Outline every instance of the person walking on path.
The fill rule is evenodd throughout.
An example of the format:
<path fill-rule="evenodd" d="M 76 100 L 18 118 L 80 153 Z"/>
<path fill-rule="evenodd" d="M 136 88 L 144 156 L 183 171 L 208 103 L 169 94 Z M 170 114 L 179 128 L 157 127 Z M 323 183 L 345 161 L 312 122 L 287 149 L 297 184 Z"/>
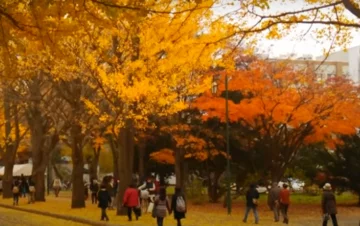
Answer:
<path fill-rule="evenodd" d="M 20 196 L 25 198 L 28 192 L 29 186 L 26 180 L 26 179 L 23 174 L 21 174 L 20 181 L 20 186 L 21 194 Z"/>
<path fill-rule="evenodd" d="M 274 215 L 274 221 L 277 222 L 279 221 L 280 211 L 280 192 L 281 190 L 279 186 L 278 187 L 278 183 L 274 182 L 270 191 L 269 190 L 268 199 L 268 204 L 271 210 L 273 211 Z"/>
<path fill-rule="evenodd" d="M 171 215 L 171 210 L 168 199 L 167 200 L 166 194 L 166 190 L 163 186 L 159 191 L 159 195 L 155 197 L 153 215 L 153 217 L 156 217 L 158 226 L 163 226 L 163 221 L 167 214 L 167 210 Z"/>
<path fill-rule="evenodd" d="M 179 187 L 175 188 L 175 193 L 172 198 L 171 207 L 171 212 L 175 213 L 174 214 L 174 218 L 177 222 L 177 226 L 181 226 L 181 219 L 185 218 L 186 211 L 187 211 L 185 198 L 182 192 L 181 193 L 181 188 L 177 188 Z"/>
<path fill-rule="evenodd" d="M 90 186 L 91 194 L 92 204 L 97 204 L 97 195 L 99 191 L 99 185 L 97 181 L 98 180 L 93 179 L 95 180 L 92 180 Z"/>
<path fill-rule="evenodd" d="M 290 192 L 286 183 L 283 184 L 283 189 L 281 189 L 280 194 L 280 207 L 282 215 L 284 219 L 283 218 L 283 223 L 288 224 L 289 220 L 288 215 L 288 210 L 290 203 Z"/>
<path fill-rule="evenodd" d="M 246 210 L 245 215 L 243 221 L 245 224 L 247 221 L 248 215 L 251 209 L 253 211 L 255 219 L 255 224 L 258 224 L 259 222 L 259 218 L 257 209 L 259 196 L 259 192 L 256 190 L 256 186 L 253 184 L 251 184 L 249 189 L 246 194 Z"/>
<path fill-rule="evenodd" d="M 20 194 L 20 182 L 16 179 L 13 184 L 12 186 L 13 198 L 13 203 L 14 207 L 16 205 L 18 205 L 19 198 Z"/>
<path fill-rule="evenodd" d="M 32 181 L 31 176 L 28 181 L 29 188 L 28 193 L 28 204 L 33 203 L 35 203 L 35 183 Z"/>
<path fill-rule="evenodd" d="M 61 180 L 58 178 L 56 178 L 53 183 L 53 189 L 56 197 L 58 197 L 61 187 Z"/>
<path fill-rule="evenodd" d="M 106 188 L 106 185 L 102 184 L 100 188 L 100 190 L 98 194 L 98 207 L 101 208 L 101 221 L 109 221 L 109 219 L 107 215 L 106 210 L 109 206 L 109 203 L 111 203 L 111 198 Z"/>
<path fill-rule="evenodd" d="M 106 189 L 108 193 L 110 196 L 109 206 L 109 210 L 113 210 L 114 209 L 112 205 L 113 203 L 112 204 L 114 197 L 115 199 L 114 186 L 114 179 L 111 177 L 109 182 L 106 185 Z"/>
<path fill-rule="evenodd" d="M 323 219 L 323 226 L 327 226 L 327 223 L 331 216 L 333 226 L 338 226 L 338 224 L 336 214 L 337 214 L 336 201 L 334 193 L 333 194 L 331 184 L 327 183 L 326 183 L 323 188 L 322 203 Z"/>
<path fill-rule="evenodd" d="M 123 199 L 123 206 L 126 207 L 127 207 L 128 221 L 132 221 L 132 212 L 134 212 L 137 221 L 139 217 L 136 208 L 140 207 L 139 206 L 139 193 L 134 184 L 131 184 L 125 191 L 125 193 Z"/>

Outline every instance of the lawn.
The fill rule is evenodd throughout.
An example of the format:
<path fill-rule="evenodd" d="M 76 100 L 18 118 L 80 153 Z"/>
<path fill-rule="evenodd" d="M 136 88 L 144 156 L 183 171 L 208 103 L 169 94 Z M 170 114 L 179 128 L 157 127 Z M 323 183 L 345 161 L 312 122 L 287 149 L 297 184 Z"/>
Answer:
<path fill-rule="evenodd" d="M 233 203 L 233 211 L 231 216 L 227 216 L 226 211 L 221 204 L 189 205 L 187 217 L 184 221 L 184 226 L 206 226 L 210 225 L 217 226 L 231 226 L 246 225 L 241 222 L 244 211 L 244 202 L 242 196 Z M 26 204 L 26 199 L 21 199 L 19 207 L 24 208 L 33 208 L 44 211 L 53 212 L 60 214 L 76 216 L 98 221 L 100 217 L 100 210 L 94 205 L 87 201 L 86 208 L 80 209 L 70 209 L 69 192 L 61 192 L 61 197 L 56 198 L 52 195 L 47 198 L 47 203 L 38 203 L 31 205 Z M 320 197 L 316 197 L 300 195 L 293 195 L 292 198 L 293 203 L 289 210 L 291 225 L 300 226 L 300 225 L 313 226 L 321 224 L 321 220 Z M 352 205 L 356 203 L 357 197 L 350 194 L 345 194 L 338 196 L 339 202 L 339 217 L 344 226 L 353 226 L 355 222 L 359 222 L 360 218 L 360 208 L 351 206 L 350 199 L 353 199 Z M 114 223 L 127 226 L 142 226 L 155 225 L 155 220 L 148 214 L 141 217 L 139 221 L 127 222 L 126 216 L 115 216 L 115 211 L 108 211 L 111 223 Z M 272 213 L 268 208 L 266 202 L 266 195 L 262 195 L 259 210 L 261 224 L 269 226 L 275 225 L 272 218 Z M 165 219 L 165 226 L 176 226 L 175 222 L 171 216 Z M 1 203 L 11 204 L 11 200 L 0 200 Z M 250 214 L 249 223 L 253 222 L 253 216 Z M 350 223 L 346 225 L 347 220 Z"/>

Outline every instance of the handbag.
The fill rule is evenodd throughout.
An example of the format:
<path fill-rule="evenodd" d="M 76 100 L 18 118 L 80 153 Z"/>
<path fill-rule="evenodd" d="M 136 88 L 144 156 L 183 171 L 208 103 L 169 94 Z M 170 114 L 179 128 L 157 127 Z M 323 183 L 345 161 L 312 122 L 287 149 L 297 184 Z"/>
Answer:
<path fill-rule="evenodd" d="M 328 213 L 325 213 L 323 216 L 323 221 L 328 221 L 330 218 Z"/>
<path fill-rule="evenodd" d="M 35 193 L 35 186 L 29 186 L 29 192 L 33 193 L 34 191 Z"/>
<path fill-rule="evenodd" d="M 252 199 L 252 201 L 254 205 L 258 205 L 259 203 L 258 199 Z"/>

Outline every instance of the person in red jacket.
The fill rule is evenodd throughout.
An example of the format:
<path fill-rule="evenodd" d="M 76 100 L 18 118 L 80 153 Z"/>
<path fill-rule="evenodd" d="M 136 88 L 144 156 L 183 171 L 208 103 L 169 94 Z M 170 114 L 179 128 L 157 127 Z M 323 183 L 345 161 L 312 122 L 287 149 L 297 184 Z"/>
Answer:
<path fill-rule="evenodd" d="M 283 189 L 280 192 L 280 209 L 282 214 L 284 218 L 283 223 L 288 224 L 289 221 L 287 213 L 288 212 L 288 208 L 290 204 L 290 191 L 286 188 L 288 188 L 288 186 L 285 182 L 283 185 Z"/>
<path fill-rule="evenodd" d="M 126 207 L 127 207 L 128 215 L 128 220 L 131 221 L 132 221 L 132 211 L 133 211 L 136 217 L 136 220 L 138 220 L 139 214 L 138 216 L 138 211 L 135 210 L 139 207 L 139 195 L 138 191 L 135 187 L 135 185 L 131 184 L 126 190 L 124 195 L 123 202 L 123 206 Z"/>

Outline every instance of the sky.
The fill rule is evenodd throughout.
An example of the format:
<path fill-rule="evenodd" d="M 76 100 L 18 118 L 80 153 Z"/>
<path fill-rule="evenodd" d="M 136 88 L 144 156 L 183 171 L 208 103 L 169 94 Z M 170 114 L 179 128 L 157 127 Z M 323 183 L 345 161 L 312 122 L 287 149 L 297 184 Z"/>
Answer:
<path fill-rule="evenodd" d="M 291 33 L 290 35 L 286 37 L 279 40 L 269 40 L 265 38 L 260 40 L 259 44 L 258 49 L 260 53 L 267 54 L 271 57 L 277 57 L 295 55 L 299 57 L 306 55 L 312 55 L 315 59 L 315 57 L 322 56 L 325 49 L 329 48 L 330 44 L 330 40 L 316 40 L 314 34 L 310 32 L 304 37 L 303 36 L 309 28 L 310 25 L 298 25 Z M 279 12 L 283 12 L 287 11 L 298 10 L 306 6 L 304 0 L 292 0 L 290 4 L 280 3 L 270 3 L 270 10 L 267 11 L 266 14 L 273 14 Z M 360 32 L 354 30 L 352 33 L 353 38 L 348 46 L 349 48 L 360 45 Z M 233 6 L 228 6 L 224 8 L 223 7 L 215 9 L 215 14 L 222 14 L 236 9 L 236 4 Z M 223 3 L 234 2 L 239 2 L 239 0 L 223 0 Z M 349 18 L 353 15 L 349 14 Z M 336 49 L 341 50 L 340 47 Z"/>

